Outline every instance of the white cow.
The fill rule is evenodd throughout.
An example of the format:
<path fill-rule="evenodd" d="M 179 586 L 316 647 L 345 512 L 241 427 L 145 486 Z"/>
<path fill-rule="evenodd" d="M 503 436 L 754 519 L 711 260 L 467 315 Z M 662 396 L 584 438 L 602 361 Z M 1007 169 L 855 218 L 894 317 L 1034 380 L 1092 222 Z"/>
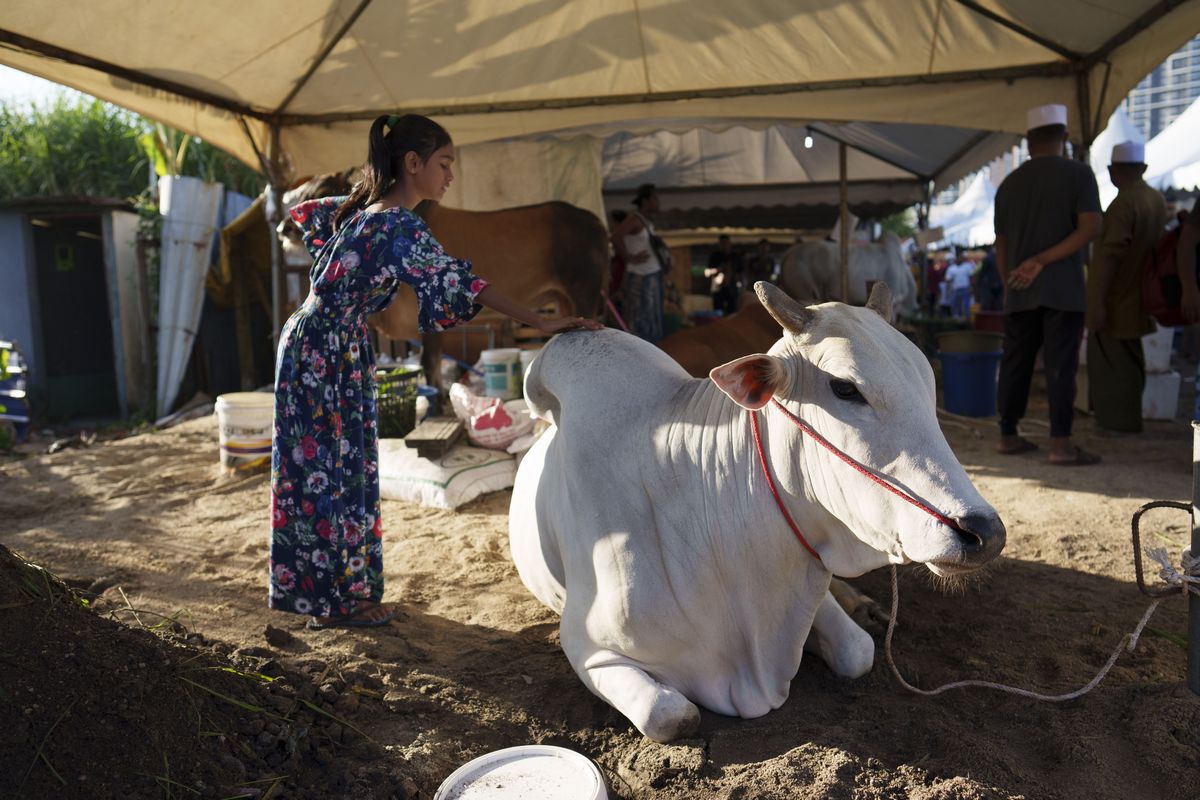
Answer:
<path fill-rule="evenodd" d="M 977 568 L 1000 553 L 1005 527 L 960 467 L 937 425 L 933 374 L 922 353 L 875 311 L 890 307 L 890 292 L 880 284 L 866 309 L 832 303 L 805 309 L 772 285 L 759 282 L 756 291 L 786 333 L 768 352 L 737 359 L 711 371 L 711 379 L 693 379 L 661 350 L 617 330 L 569 333 L 553 338 L 532 366 L 525 385 L 530 404 L 554 425 L 527 454 L 518 471 L 510 513 L 511 553 L 524 583 L 545 605 L 560 613 L 562 649 L 586 686 L 627 716 L 644 735 L 661 742 L 689 734 L 699 723 L 697 704 L 727 715 L 757 717 L 783 704 L 807 643 L 839 676 L 860 677 L 873 667 L 874 642 L 828 594 L 831 576 L 856 576 L 889 563 L 923 562 L 937 575 L 954 576 Z M 862 476 L 793 425 L 771 398 L 868 469 L 957 522 L 955 530 Z M 748 410 L 757 410 L 767 457 L 780 496 L 820 560 L 807 553 L 780 515 L 759 462 Z"/>
<path fill-rule="evenodd" d="M 879 243 L 850 242 L 849 251 L 850 274 L 848 278 L 849 302 L 859 306 L 867 302 L 867 281 L 881 281 L 893 288 L 894 312 L 909 316 L 917 310 L 917 284 L 905 261 L 899 239 L 894 233 L 886 232 Z M 789 295 L 804 302 L 816 302 L 842 299 L 839 243 L 826 241 L 800 242 L 786 251 L 781 262 L 780 285 Z"/>

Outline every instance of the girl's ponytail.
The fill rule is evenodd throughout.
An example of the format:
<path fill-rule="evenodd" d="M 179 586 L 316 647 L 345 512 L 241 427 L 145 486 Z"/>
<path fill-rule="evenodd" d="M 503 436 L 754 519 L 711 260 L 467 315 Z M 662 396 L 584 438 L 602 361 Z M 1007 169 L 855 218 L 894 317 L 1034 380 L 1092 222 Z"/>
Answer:
<path fill-rule="evenodd" d="M 429 159 L 435 151 L 451 143 L 450 136 L 441 125 L 426 117 L 414 114 L 400 116 L 384 115 L 377 117 L 372 123 L 369 134 L 367 162 L 362 166 L 363 178 L 334 214 L 333 223 L 335 230 L 352 214 L 376 202 L 389 191 L 401 175 L 403 157 L 409 152 L 415 152 L 423 163 Z"/>

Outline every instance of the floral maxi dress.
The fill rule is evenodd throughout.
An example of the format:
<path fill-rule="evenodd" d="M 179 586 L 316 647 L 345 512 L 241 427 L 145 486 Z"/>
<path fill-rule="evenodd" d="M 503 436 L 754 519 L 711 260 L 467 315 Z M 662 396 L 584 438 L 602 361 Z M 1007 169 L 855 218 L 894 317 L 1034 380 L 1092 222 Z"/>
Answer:
<path fill-rule="evenodd" d="M 331 221 L 343 197 L 307 201 L 289 212 L 304 232 L 304 241 L 315 260 L 310 275 L 312 288 L 305 302 L 284 325 L 277 354 L 271 484 L 270 608 L 321 617 L 351 614 L 361 600 L 380 602 L 383 592 L 377 422 L 373 356 L 365 318 L 385 308 L 394 298 L 400 281 L 411 285 L 417 296 L 421 331 L 440 331 L 470 319 L 481 309 L 475 298 L 487 283 L 471 273 L 470 263 L 447 256 L 421 218 L 403 208 L 353 213 L 336 232 Z"/>

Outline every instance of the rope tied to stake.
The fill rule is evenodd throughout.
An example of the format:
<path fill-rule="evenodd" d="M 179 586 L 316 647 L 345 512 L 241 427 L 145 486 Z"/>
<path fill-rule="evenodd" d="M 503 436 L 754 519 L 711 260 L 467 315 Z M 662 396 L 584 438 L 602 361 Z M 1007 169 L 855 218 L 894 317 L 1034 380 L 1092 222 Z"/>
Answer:
<path fill-rule="evenodd" d="M 1151 558 L 1159 563 L 1161 567 L 1159 577 L 1167 584 L 1178 588 L 1184 595 L 1193 594 L 1200 596 L 1200 558 L 1193 557 L 1190 550 L 1183 551 L 1181 562 L 1182 569 L 1178 569 L 1171 563 L 1165 548 L 1149 548 L 1144 552 Z"/>

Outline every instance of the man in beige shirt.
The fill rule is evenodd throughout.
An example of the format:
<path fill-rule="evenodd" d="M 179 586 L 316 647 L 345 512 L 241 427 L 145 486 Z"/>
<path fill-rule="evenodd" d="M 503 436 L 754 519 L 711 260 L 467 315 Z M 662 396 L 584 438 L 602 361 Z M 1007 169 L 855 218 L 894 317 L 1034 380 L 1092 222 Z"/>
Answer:
<path fill-rule="evenodd" d="M 1119 193 L 1104 213 L 1101 233 L 1092 267 L 1089 271 L 1087 322 L 1089 333 L 1087 353 L 1090 401 L 1098 429 L 1103 432 L 1137 433 L 1142 430 L 1142 396 L 1145 385 L 1145 363 L 1141 336 L 1154 331 L 1154 323 L 1142 308 L 1141 289 L 1141 271 L 1143 260 L 1163 234 L 1168 216 L 1163 196 L 1141 179 L 1145 169 L 1143 144 L 1136 142 L 1124 142 L 1113 147 L 1110 176 Z"/>

